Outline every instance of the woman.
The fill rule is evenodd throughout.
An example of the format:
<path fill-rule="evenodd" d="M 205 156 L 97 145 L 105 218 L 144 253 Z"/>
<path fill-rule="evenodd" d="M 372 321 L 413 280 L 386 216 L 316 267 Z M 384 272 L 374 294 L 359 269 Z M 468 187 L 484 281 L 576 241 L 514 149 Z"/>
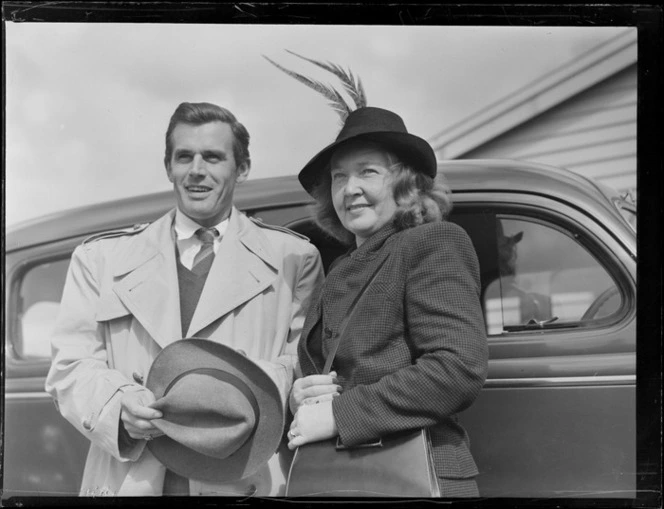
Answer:
<path fill-rule="evenodd" d="M 408 133 L 400 116 L 381 108 L 362 107 L 350 113 L 336 141 L 317 154 L 299 174 L 300 183 L 317 200 L 317 220 L 323 229 L 340 240 L 354 243 L 352 249 L 333 263 L 317 302 L 308 313 L 297 353 L 303 377 L 295 381 L 289 402 L 294 416 L 288 435 L 290 449 L 338 435 L 345 446 L 358 445 L 398 431 L 429 427 L 435 467 L 442 497 L 479 496 L 475 480 L 478 471 L 470 453 L 467 435 L 455 416 L 473 402 L 486 380 L 488 355 L 485 329 L 479 297 L 480 287 L 478 260 L 470 240 L 462 228 L 444 220 L 452 205 L 446 188 L 435 180 L 437 169 L 434 151 L 426 141 Z M 334 359 L 330 375 L 320 374 L 341 322 L 349 312 L 348 305 L 380 264 L 384 263 L 356 307 Z"/>

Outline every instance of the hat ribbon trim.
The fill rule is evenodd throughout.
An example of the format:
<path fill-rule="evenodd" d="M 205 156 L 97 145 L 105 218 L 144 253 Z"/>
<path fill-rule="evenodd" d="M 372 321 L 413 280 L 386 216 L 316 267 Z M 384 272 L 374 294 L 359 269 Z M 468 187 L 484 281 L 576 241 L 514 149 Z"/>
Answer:
<path fill-rule="evenodd" d="M 202 374 L 207 375 L 232 385 L 242 393 L 251 405 L 255 415 L 254 427 L 242 444 L 238 449 L 246 444 L 249 439 L 253 436 L 258 426 L 260 415 L 260 408 L 255 396 L 249 387 L 238 377 L 227 372 L 212 368 L 196 368 L 182 373 L 173 379 L 166 388 L 162 397 L 167 395 L 173 386 L 181 379 L 186 376 L 193 374 Z"/>

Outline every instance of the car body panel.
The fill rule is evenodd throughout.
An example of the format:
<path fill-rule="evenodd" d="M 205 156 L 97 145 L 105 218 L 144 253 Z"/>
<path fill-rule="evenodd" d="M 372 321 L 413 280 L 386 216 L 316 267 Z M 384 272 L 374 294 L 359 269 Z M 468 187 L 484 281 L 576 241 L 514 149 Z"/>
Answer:
<path fill-rule="evenodd" d="M 522 330 L 493 335 L 489 339 L 489 377 L 477 401 L 459 417 L 471 438 L 471 449 L 480 470 L 478 482 L 482 497 L 633 497 L 636 489 L 636 300 L 636 234 L 623 217 L 610 192 L 570 172 L 519 161 L 475 160 L 442 162 L 439 167 L 453 191 L 455 207 L 452 218 L 469 211 L 485 209 L 540 219 L 564 230 L 610 269 L 622 297 L 622 307 L 609 319 L 586 326 Z M 6 313 L 4 498 L 14 495 L 77 494 L 88 441 L 60 416 L 43 387 L 50 360 L 21 358 L 16 316 L 21 307 L 16 294 L 24 273 L 46 260 L 68 259 L 75 246 L 92 233 L 153 221 L 175 205 L 171 191 L 61 212 L 18 225 L 6 231 Z M 310 219 L 311 200 L 293 176 L 245 182 L 236 189 L 236 206 L 267 223 L 289 226 L 304 233 L 314 232 Z M 326 265 L 341 251 L 331 243 L 312 236 L 321 249 Z"/>

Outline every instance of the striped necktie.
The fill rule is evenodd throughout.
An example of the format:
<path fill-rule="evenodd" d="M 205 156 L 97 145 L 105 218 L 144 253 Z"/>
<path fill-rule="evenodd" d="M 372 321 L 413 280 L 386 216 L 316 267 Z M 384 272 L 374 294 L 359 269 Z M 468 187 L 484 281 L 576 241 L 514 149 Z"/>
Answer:
<path fill-rule="evenodd" d="M 218 235 L 216 228 L 200 228 L 195 233 L 196 237 L 202 242 L 201 248 L 195 256 L 192 267 L 192 272 L 199 275 L 206 274 L 209 270 L 214 259 L 214 240 Z"/>

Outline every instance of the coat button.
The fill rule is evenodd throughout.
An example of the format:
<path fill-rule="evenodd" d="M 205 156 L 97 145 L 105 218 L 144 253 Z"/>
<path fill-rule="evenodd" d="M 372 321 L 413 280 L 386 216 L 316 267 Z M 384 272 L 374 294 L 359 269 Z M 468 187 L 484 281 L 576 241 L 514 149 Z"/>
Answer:
<path fill-rule="evenodd" d="M 255 484 L 251 484 L 249 485 L 248 485 L 245 491 L 245 496 L 252 496 L 256 493 L 257 489 L 256 485 Z"/>
<path fill-rule="evenodd" d="M 242 355 L 245 356 L 247 356 L 247 354 L 244 350 L 240 349 L 235 350 Z"/>
<path fill-rule="evenodd" d="M 87 418 L 83 421 L 83 423 L 82 424 L 85 430 L 89 431 L 93 428 L 92 427 L 91 419 Z"/>
<path fill-rule="evenodd" d="M 333 334 L 332 330 L 328 327 L 325 327 L 324 331 L 325 337 L 326 338 L 331 338 Z"/>

